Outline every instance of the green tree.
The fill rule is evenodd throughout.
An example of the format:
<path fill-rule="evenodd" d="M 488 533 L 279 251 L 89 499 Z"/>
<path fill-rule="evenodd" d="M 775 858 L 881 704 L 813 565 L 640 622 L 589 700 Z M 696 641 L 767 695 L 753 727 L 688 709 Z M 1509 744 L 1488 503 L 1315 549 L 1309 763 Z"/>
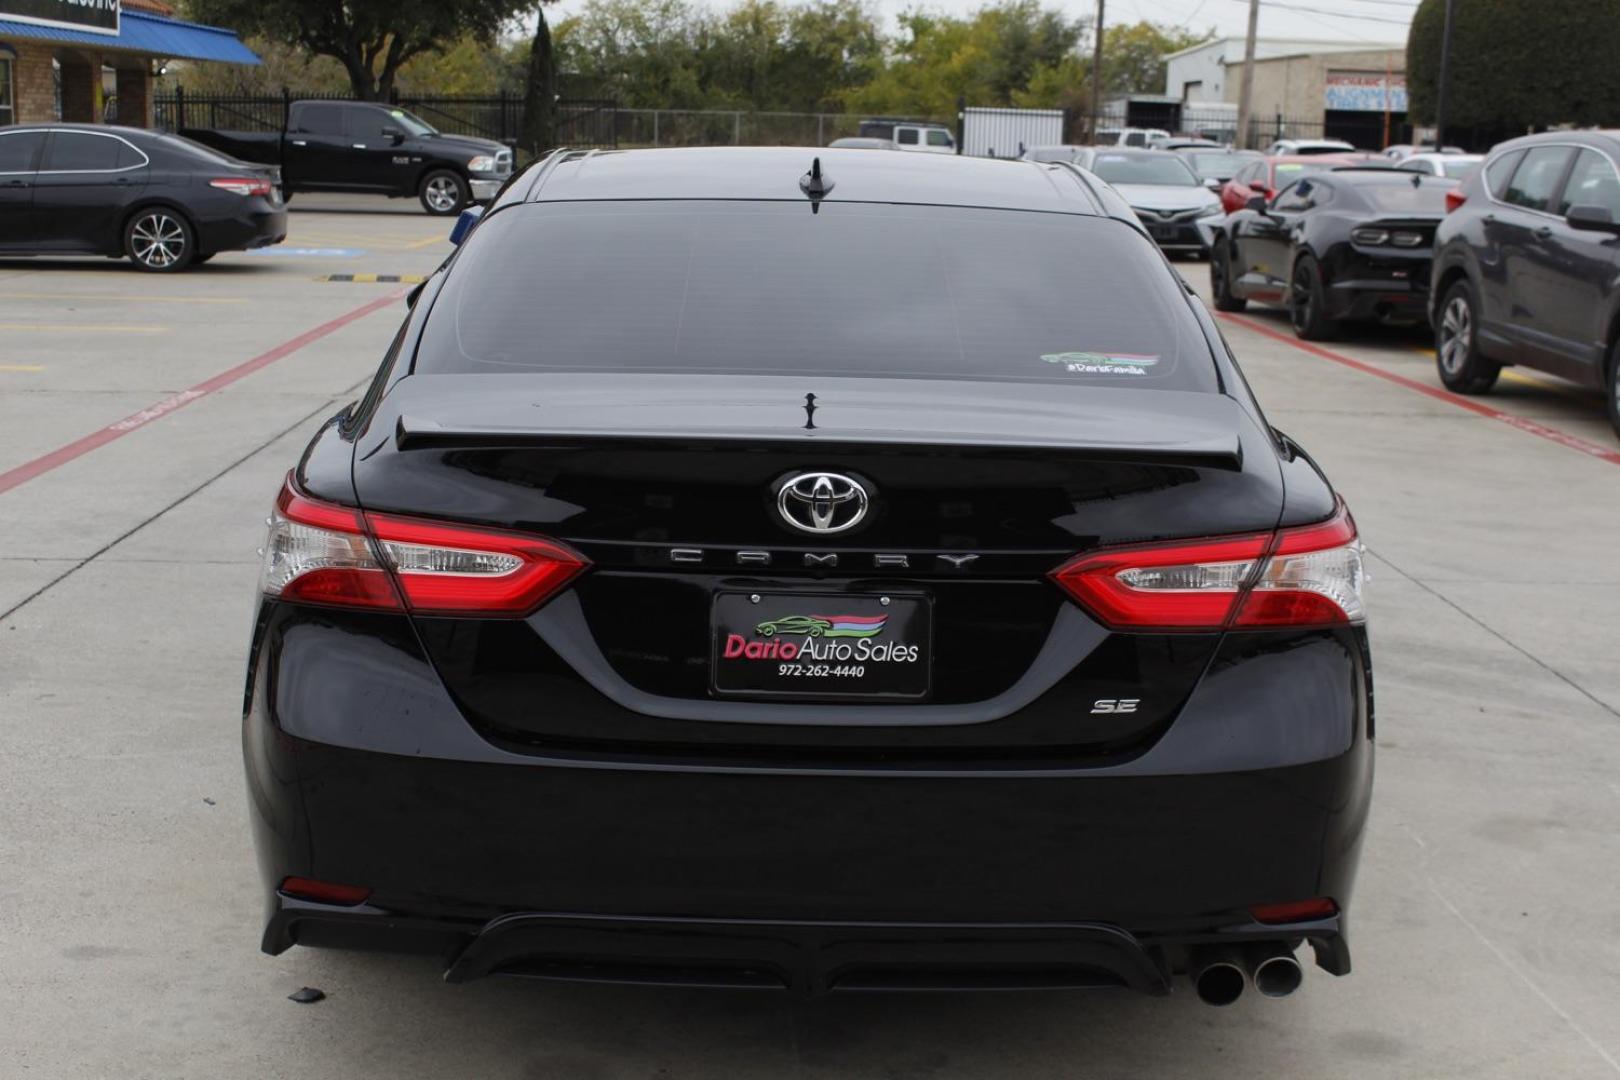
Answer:
<path fill-rule="evenodd" d="M 1607 0 L 1459 0 L 1454 5 L 1453 31 L 1446 97 L 1446 124 L 1511 131 L 1569 123 L 1585 125 L 1620 123 L 1620 70 L 1614 59 L 1620 52 L 1620 4 Z M 1407 47 L 1408 114 L 1419 123 L 1434 122 L 1445 0 L 1424 0 L 1413 17 Z"/>
<path fill-rule="evenodd" d="M 519 15 L 535 8 L 535 0 L 189 0 L 186 13 L 199 21 L 232 27 L 236 30 L 335 59 L 344 68 L 355 96 L 363 100 L 387 100 L 401 68 L 413 58 L 443 48 L 467 36 L 484 43 L 493 43 L 501 30 Z"/>
<path fill-rule="evenodd" d="M 1162 93 L 1165 86 L 1166 56 L 1209 39 L 1213 33 L 1195 34 L 1179 28 L 1143 20 L 1133 24 L 1108 26 L 1104 42 L 1104 84 L 1107 91 L 1118 94 L 1139 93 Z"/>

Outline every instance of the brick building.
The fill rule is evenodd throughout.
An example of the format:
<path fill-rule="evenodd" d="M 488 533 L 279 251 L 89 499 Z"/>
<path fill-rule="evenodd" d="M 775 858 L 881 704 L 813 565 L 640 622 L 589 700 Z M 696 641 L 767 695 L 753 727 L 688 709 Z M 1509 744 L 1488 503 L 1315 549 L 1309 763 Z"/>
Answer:
<path fill-rule="evenodd" d="M 260 61 L 231 31 L 178 20 L 169 0 L 0 0 L 0 125 L 54 121 L 96 123 L 115 118 L 117 123 L 142 127 L 152 126 L 151 91 L 155 68 L 170 59 L 256 64 Z"/>

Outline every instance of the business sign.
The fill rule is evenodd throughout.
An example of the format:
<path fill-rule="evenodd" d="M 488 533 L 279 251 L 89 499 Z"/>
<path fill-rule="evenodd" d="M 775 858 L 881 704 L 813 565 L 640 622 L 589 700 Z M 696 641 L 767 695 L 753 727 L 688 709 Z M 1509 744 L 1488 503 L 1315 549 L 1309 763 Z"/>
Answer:
<path fill-rule="evenodd" d="M 1327 73 L 1324 100 L 1325 108 L 1329 110 L 1403 113 L 1407 111 L 1407 95 L 1405 73 L 1392 74 L 1340 71 Z"/>
<path fill-rule="evenodd" d="M 66 29 L 117 36 L 120 30 L 121 0 L 0 0 L 0 18 Z"/>

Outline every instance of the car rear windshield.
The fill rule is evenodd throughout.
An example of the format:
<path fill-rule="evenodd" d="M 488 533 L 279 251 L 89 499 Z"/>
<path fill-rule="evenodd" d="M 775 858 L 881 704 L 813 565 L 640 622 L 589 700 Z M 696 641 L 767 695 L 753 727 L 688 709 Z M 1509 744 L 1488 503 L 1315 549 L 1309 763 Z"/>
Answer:
<path fill-rule="evenodd" d="M 425 372 L 590 371 L 1006 380 L 1215 390 L 1217 382 L 1211 351 L 1175 277 L 1142 233 L 1113 219 L 1066 214 L 881 204 L 784 202 L 607 201 L 520 205 L 494 214 L 470 235 L 429 315 L 415 365 Z"/>

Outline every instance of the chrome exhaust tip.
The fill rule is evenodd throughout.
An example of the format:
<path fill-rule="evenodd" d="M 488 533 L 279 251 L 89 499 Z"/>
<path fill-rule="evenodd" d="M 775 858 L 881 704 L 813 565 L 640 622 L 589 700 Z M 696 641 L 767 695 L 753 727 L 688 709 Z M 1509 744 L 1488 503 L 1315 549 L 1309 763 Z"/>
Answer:
<path fill-rule="evenodd" d="M 1191 954 L 1188 971 L 1199 999 L 1208 1005 L 1222 1007 L 1234 1004 L 1242 994 L 1248 981 L 1236 952 L 1227 948 L 1212 947 L 1196 950 Z"/>
<path fill-rule="evenodd" d="M 1303 981 L 1303 970 L 1291 950 L 1279 943 L 1256 946 L 1250 953 L 1251 978 L 1256 990 L 1267 998 L 1283 998 L 1289 996 L 1299 989 Z"/>

